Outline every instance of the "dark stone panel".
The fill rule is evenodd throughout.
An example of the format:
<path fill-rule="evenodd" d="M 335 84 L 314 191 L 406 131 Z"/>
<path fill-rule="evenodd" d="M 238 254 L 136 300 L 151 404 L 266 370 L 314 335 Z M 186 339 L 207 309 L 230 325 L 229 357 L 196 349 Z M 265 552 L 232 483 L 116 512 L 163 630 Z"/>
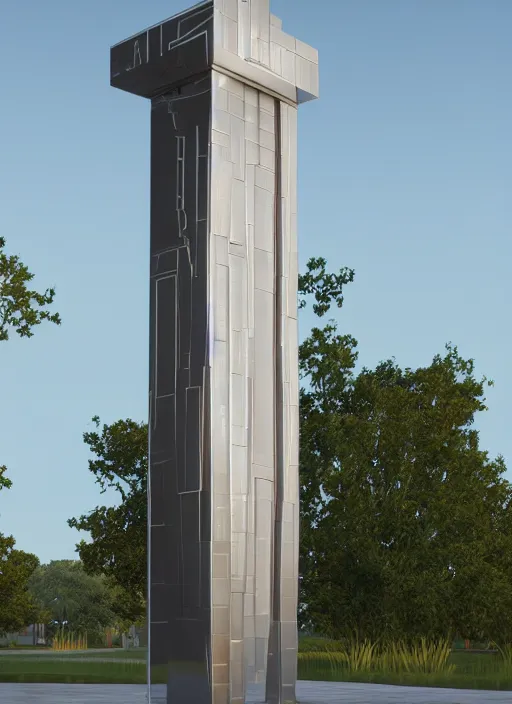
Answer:
<path fill-rule="evenodd" d="M 176 398 L 173 396 L 168 396 L 161 398 L 155 398 L 153 405 L 152 420 L 150 432 L 150 462 L 171 461 L 175 466 L 176 460 L 176 454 L 175 450 L 176 418 L 177 413 L 176 404 Z"/>
<path fill-rule="evenodd" d="M 199 503 L 200 497 L 199 492 L 192 492 L 181 495 L 182 545 L 181 554 L 182 576 L 182 591 L 183 615 L 189 618 L 198 618 L 199 614 L 200 600 L 201 560 L 199 537 L 200 533 L 200 508 Z"/>
<path fill-rule="evenodd" d="M 136 35 L 112 47 L 110 52 L 111 66 L 111 86 L 148 98 L 154 98 L 174 86 L 188 82 L 198 75 L 204 73 L 211 67 L 213 58 L 213 3 L 209 1 L 198 7 L 192 8 L 158 25 Z"/>
<path fill-rule="evenodd" d="M 206 221 L 207 217 L 209 200 L 208 195 L 208 175 L 206 169 L 201 169 L 198 174 L 198 186 L 197 209 L 198 221 Z M 205 149 L 204 153 L 207 154 L 207 146 L 199 149 Z"/>
<path fill-rule="evenodd" d="M 162 56 L 161 45 L 162 47 L 162 36 L 161 25 L 158 25 L 146 30 L 147 35 L 148 51 L 146 58 L 150 61 L 158 60 L 158 58 Z M 118 60 L 115 69 L 117 71 L 122 70 L 122 63 Z M 115 47 L 113 47 L 111 51 L 111 76 L 114 69 L 112 65 L 112 54 Z M 120 44 L 123 46 L 130 43 L 129 39 Z M 142 70 L 147 72 L 147 66 Z M 136 79 L 140 81 L 142 79 Z"/>
<path fill-rule="evenodd" d="M 180 618 L 181 614 L 180 602 L 181 602 L 180 588 L 179 584 L 153 584 L 151 587 L 151 622 L 171 622 L 177 618 Z"/>
<path fill-rule="evenodd" d="M 199 541 L 200 521 L 199 492 L 193 492 L 180 495 L 181 509 L 181 513 L 182 531 L 186 542 L 195 543 Z"/>
<path fill-rule="evenodd" d="M 164 37 L 166 42 L 176 42 L 179 37 L 186 38 L 205 28 L 206 23 L 211 15 L 212 7 L 212 3 L 208 3 L 192 8 L 178 18 L 172 18 L 163 23 L 163 27 Z"/>
<path fill-rule="evenodd" d="M 152 622 L 150 624 L 150 630 L 151 634 L 150 639 L 150 667 L 168 665 L 170 653 L 169 646 L 171 639 L 171 630 L 169 622 Z"/>
<path fill-rule="evenodd" d="M 166 550 L 166 526 L 153 526 L 149 528 L 151 532 L 150 545 L 151 581 L 152 585 L 158 583 L 165 584 L 165 563 L 164 558 Z"/>
<path fill-rule="evenodd" d="M 203 282 L 192 281 L 193 275 L 191 264 L 190 246 L 187 241 L 187 246 L 180 249 L 179 254 L 179 289 L 180 305 L 179 328 L 179 345 L 178 352 L 180 369 L 183 373 L 183 389 L 187 388 L 190 384 L 190 364 L 191 342 L 191 331 L 193 323 L 192 308 L 192 289 L 193 285 L 199 285 Z"/>
<path fill-rule="evenodd" d="M 152 528 L 150 567 L 151 629 L 158 629 L 158 635 L 150 650 L 151 666 L 169 662 L 168 702 L 180 691 L 185 674 L 195 704 L 211 704 L 207 662 L 210 645 L 210 539 L 211 495 L 201 487 L 209 469 L 208 449 L 203 432 L 205 423 L 203 398 L 208 389 L 207 297 L 208 291 L 207 192 L 209 180 L 208 140 L 211 104 L 211 80 L 198 80 L 152 100 L 151 232 L 150 371 L 151 421 L 150 426 L 150 480 L 153 524 L 158 520 L 164 524 Z M 168 622 L 169 630 L 162 629 L 158 621 Z M 168 633 L 168 643 L 162 644 L 162 633 Z"/>
<path fill-rule="evenodd" d="M 176 141 L 169 125 L 173 118 L 168 112 L 167 104 L 162 102 L 157 105 L 153 102 L 151 116 L 151 197 L 150 210 L 151 232 L 151 251 L 153 255 L 173 248 L 177 248 L 183 244 L 180 240 L 178 231 L 175 226 L 176 218 Z M 167 139 L 163 138 L 167 133 Z"/>
<path fill-rule="evenodd" d="M 202 667 L 198 666 L 195 661 L 188 663 L 184 666 L 183 662 L 180 660 L 170 664 L 169 673 L 169 680 L 167 690 L 167 702 L 174 704 L 196 704 L 212 701 L 211 696 L 211 684 L 208 677 L 209 670 L 206 666 Z"/>
<path fill-rule="evenodd" d="M 208 544 L 211 540 L 211 518 L 212 514 L 211 499 L 211 495 L 209 490 L 203 490 L 199 493 L 200 513 L 200 541 L 205 544 Z"/>
<path fill-rule="evenodd" d="M 200 605 L 200 580 L 201 576 L 200 543 L 194 543 L 187 541 L 183 554 L 183 585 L 182 587 L 183 599 L 182 598 L 184 614 L 187 618 L 198 618 Z M 192 615 L 191 608 L 194 612 Z"/>
<path fill-rule="evenodd" d="M 125 73 L 129 74 L 134 71 L 133 77 L 142 75 L 138 70 L 140 68 L 144 69 L 148 62 L 148 32 L 144 31 L 111 48 L 111 79 L 112 79 Z M 111 83 L 114 87 L 118 87 L 115 83 Z"/>
<path fill-rule="evenodd" d="M 171 661 L 178 667 L 180 661 L 184 667 L 192 666 L 195 672 L 203 674 L 207 674 L 207 666 L 206 654 L 209 647 L 209 621 L 205 618 L 200 620 L 182 619 L 176 619 L 172 624 L 173 633 L 172 640 L 169 651 Z M 202 700 L 200 700 L 195 704 L 202 704 Z M 204 614 L 209 616 L 209 611 Z M 171 698 L 170 701 L 175 702 Z"/>
<path fill-rule="evenodd" d="M 176 534 L 179 529 L 174 526 L 166 525 L 154 525 L 150 528 L 151 532 L 151 541 L 150 545 L 151 553 L 151 585 L 162 584 L 179 584 L 181 580 L 181 552 L 180 547 L 176 540 Z"/>
<path fill-rule="evenodd" d="M 176 469 L 175 462 L 171 461 L 166 462 L 152 463 L 150 475 L 151 507 L 151 526 L 165 525 L 172 527 L 180 522 L 181 518 L 180 513 L 180 500 L 176 490 Z"/>
<path fill-rule="evenodd" d="M 211 561 L 211 543 L 204 540 L 201 544 L 201 571 L 200 598 L 203 614 L 210 611 L 211 597 L 211 581 L 210 577 Z"/>
<path fill-rule="evenodd" d="M 167 507 L 167 490 L 169 468 L 166 463 L 161 463 L 152 466 L 150 478 L 151 515 L 151 525 L 154 526 L 164 525 L 166 523 Z"/>
<path fill-rule="evenodd" d="M 201 396 L 202 389 L 199 386 L 186 389 L 186 462 L 185 491 L 198 491 L 201 487 L 201 447 L 202 443 Z"/>
<path fill-rule="evenodd" d="M 151 276 L 159 277 L 159 275 L 172 274 L 177 274 L 178 266 L 178 249 L 172 249 L 174 250 L 167 251 L 154 255 L 151 259 Z"/>
<path fill-rule="evenodd" d="M 208 348 L 208 309 L 202 303 L 207 293 L 206 287 L 207 283 L 207 261 L 205 248 L 198 245 L 197 258 L 196 280 L 198 284 L 204 282 L 204 293 L 200 285 L 195 285 L 192 291 L 192 297 L 191 304 L 193 320 L 190 348 L 191 357 L 190 370 L 190 386 L 204 386 L 204 370 L 207 358 Z M 207 223 L 200 222 L 198 228 L 198 239 L 199 245 L 207 240 Z"/>
<path fill-rule="evenodd" d="M 157 398 L 176 394 L 177 333 L 177 318 L 178 314 L 177 305 L 177 275 L 168 275 L 156 280 L 156 342 L 155 346 L 156 358 L 156 375 L 157 383 L 155 391 Z"/>

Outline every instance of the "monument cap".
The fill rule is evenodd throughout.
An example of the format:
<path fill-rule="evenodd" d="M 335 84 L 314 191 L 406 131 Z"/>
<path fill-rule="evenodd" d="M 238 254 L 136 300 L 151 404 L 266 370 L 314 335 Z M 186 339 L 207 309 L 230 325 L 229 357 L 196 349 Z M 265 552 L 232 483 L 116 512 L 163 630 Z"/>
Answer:
<path fill-rule="evenodd" d="M 319 94 L 318 53 L 312 47 L 283 32 L 280 19 L 270 14 L 269 0 L 207 0 L 111 47 L 111 85 L 139 96 L 151 99 L 214 69 L 255 86 L 291 103 L 298 104 L 317 98 Z"/>

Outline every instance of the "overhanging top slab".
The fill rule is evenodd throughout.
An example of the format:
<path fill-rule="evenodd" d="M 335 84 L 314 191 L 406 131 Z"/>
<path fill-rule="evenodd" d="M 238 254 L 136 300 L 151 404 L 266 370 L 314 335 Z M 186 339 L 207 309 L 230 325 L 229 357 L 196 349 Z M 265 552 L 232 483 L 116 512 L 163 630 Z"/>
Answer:
<path fill-rule="evenodd" d="M 137 34 L 111 48 L 111 85 L 143 97 L 152 98 L 203 74 L 212 68 L 232 74 L 295 103 L 301 103 L 318 97 L 318 55 L 316 50 L 282 31 L 281 20 L 270 14 L 269 0 L 208 0 Z"/>

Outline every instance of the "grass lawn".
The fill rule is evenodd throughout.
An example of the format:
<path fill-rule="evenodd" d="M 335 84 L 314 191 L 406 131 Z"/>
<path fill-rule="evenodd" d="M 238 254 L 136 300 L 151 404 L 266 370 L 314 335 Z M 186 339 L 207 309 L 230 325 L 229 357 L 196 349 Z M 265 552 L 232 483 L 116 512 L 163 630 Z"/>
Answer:
<path fill-rule="evenodd" d="M 142 684 L 146 683 L 146 651 L 142 648 L 125 650 L 113 650 L 107 653 L 90 651 L 85 654 L 71 653 L 55 653 L 55 657 L 31 655 L 0 656 L 0 682 L 83 683 Z M 468 689 L 512 690 L 512 666 L 505 665 L 496 654 L 455 652 L 450 656 L 450 663 L 456 666 L 455 671 L 447 675 L 394 674 L 385 672 L 357 673 L 352 674 L 339 666 L 329 666 L 321 656 L 306 661 L 299 660 L 299 678 L 311 680 L 346 681 L 401 685 L 446 687 Z M 164 668 L 155 668 L 156 681 L 165 682 L 166 673 Z M 126 662 L 126 660 L 140 660 L 140 662 Z M 104 662 L 106 658 L 117 661 Z"/>
<path fill-rule="evenodd" d="M 120 684 L 144 684 L 146 680 L 146 667 L 145 662 L 138 663 L 114 662 L 92 662 L 88 661 L 83 662 L 71 657 L 61 661 L 48 657 L 29 656 L 25 657 L 18 656 L 11 658 L 5 656 L 0 659 L 0 682 L 55 683 Z"/>
<path fill-rule="evenodd" d="M 85 652 L 78 653 L 72 652 L 65 652 L 55 653 L 56 658 L 59 654 L 61 657 L 72 658 L 86 658 L 103 659 L 130 660 L 138 660 L 145 661 L 147 657 L 147 648 L 140 648 L 118 649 L 113 649 L 98 651 L 91 649 Z"/>

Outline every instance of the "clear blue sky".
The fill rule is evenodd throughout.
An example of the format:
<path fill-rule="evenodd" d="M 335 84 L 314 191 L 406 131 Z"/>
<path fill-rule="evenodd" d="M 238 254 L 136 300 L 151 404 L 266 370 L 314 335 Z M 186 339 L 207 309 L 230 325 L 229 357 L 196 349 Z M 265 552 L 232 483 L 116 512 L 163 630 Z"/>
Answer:
<path fill-rule="evenodd" d="M 483 447 L 512 463 L 510 276 L 512 252 L 512 61 L 511 0 L 274 0 L 272 10 L 284 19 L 284 29 L 320 49 L 322 98 L 300 110 L 299 196 L 300 263 L 312 256 L 326 256 L 332 269 L 348 265 L 356 270 L 356 282 L 346 290 L 346 306 L 338 317 L 342 329 L 359 339 L 361 363 L 371 366 L 392 355 L 403 366 L 426 365 L 448 340 L 457 344 L 463 355 L 475 358 L 478 372 L 496 380 L 488 395 L 490 411 L 478 421 Z M 33 339 L 2 344 L 0 352 L 0 463 L 8 464 L 14 487 L 0 495 L 0 531 L 14 534 L 20 548 L 34 552 L 43 560 L 73 557 L 77 533 L 66 526 L 66 518 L 89 510 L 102 500 L 87 468 L 88 455 L 81 437 L 94 413 L 109 422 L 125 416 L 145 420 L 147 405 L 149 170 L 149 103 L 109 87 L 109 45 L 184 8 L 181 0 L 88 0 L 3 0 L 0 10 L 3 61 L 0 76 L 0 232 L 37 275 L 38 286 L 56 285 L 63 327 L 41 327 Z M 306 314 L 300 323 L 303 335 L 313 321 Z"/>

